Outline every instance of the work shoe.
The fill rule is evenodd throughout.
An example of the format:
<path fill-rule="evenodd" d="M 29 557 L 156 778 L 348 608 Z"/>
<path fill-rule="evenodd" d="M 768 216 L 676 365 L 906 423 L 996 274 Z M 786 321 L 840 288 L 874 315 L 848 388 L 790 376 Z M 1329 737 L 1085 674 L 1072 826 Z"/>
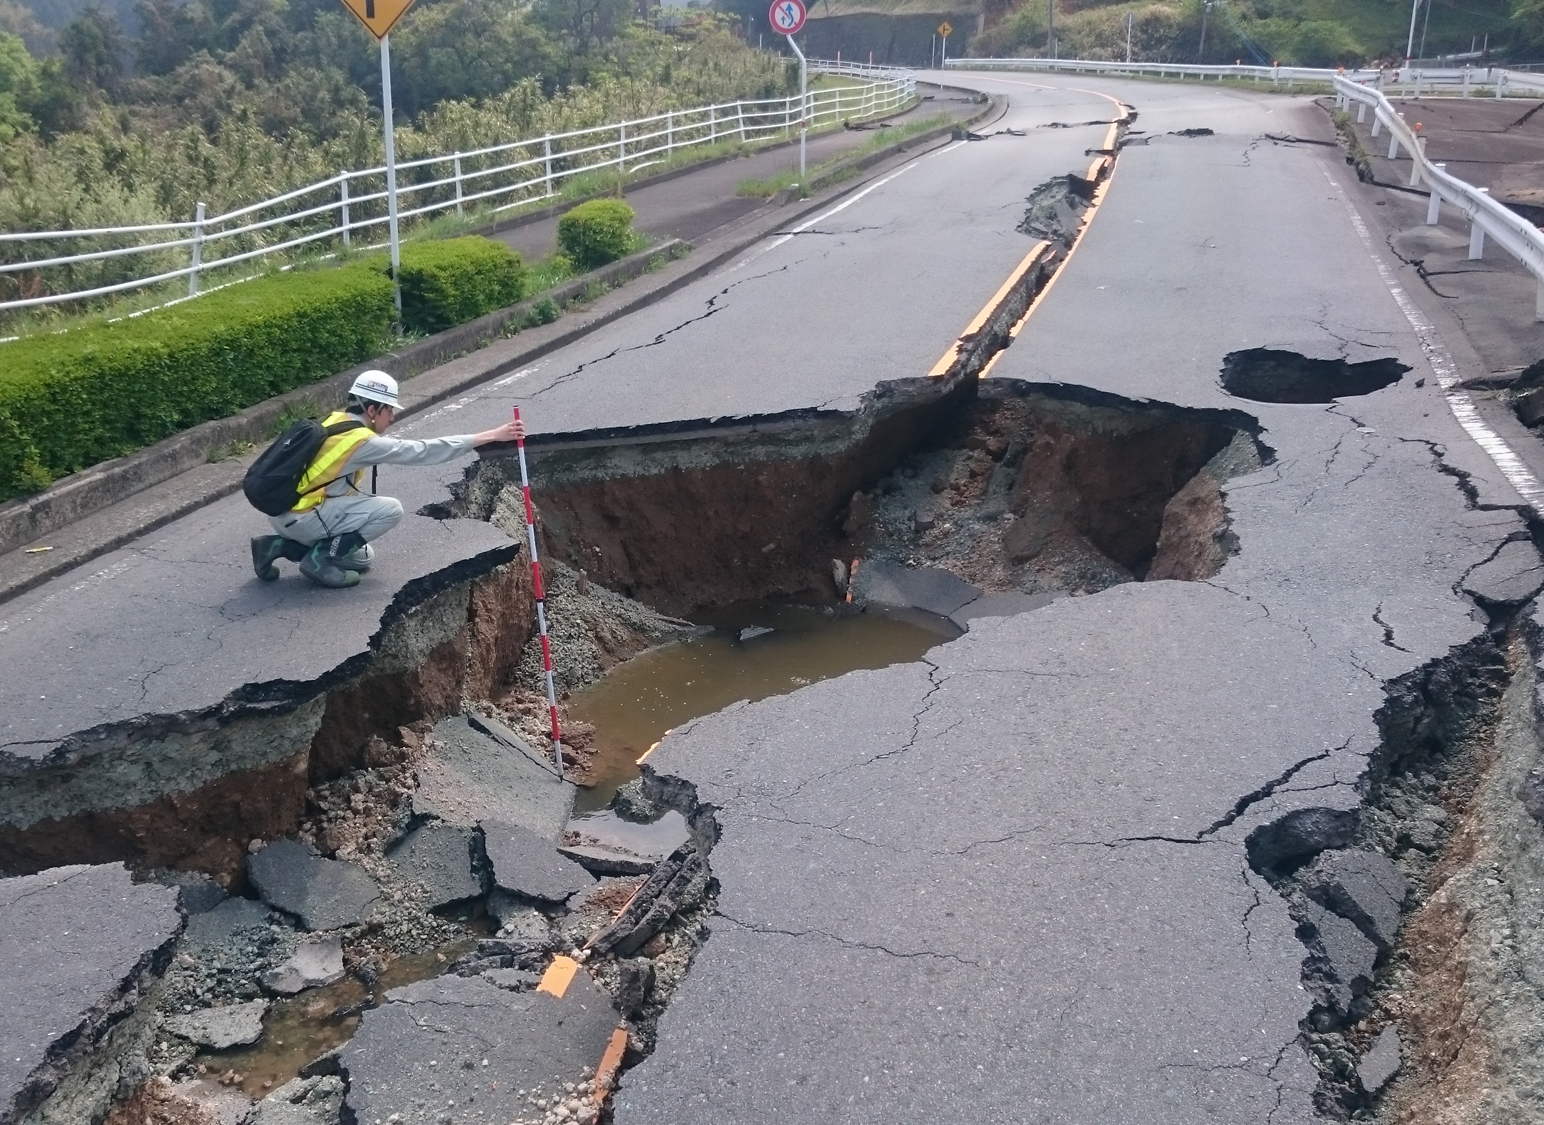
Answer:
<path fill-rule="evenodd" d="M 345 568 L 344 560 L 350 553 L 365 545 L 357 533 L 348 533 L 315 542 L 300 563 L 299 568 L 304 575 L 321 585 L 331 588 L 345 588 L 358 584 L 360 580 L 360 571 Z"/>
<path fill-rule="evenodd" d="M 372 546 L 366 543 L 349 552 L 338 561 L 345 570 L 365 571 L 369 569 L 373 563 L 375 556 Z"/>
<path fill-rule="evenodd" d="M 252 537 L 250 545 L 253 567 L 257 577 L 264 581 L 273 581 L 279 579 L 279 570 L 274 564 L 281 558 L 300 563 L 308 551 L 305 545 L 278 535 Z"/>

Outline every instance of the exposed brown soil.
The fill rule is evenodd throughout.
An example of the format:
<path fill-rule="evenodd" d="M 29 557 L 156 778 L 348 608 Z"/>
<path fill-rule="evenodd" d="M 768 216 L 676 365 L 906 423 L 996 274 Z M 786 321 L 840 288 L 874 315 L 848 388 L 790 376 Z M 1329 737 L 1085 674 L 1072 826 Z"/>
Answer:
<path fill-rule="evenodd" d="M 251 838 L 272 839 L 294 831 L 305 805 L 309 756 L 304 752 L 266 768 L 233 772 L 215 782 L 186 793 L 172 795 L 132 808 L 88 812 L 78 816 L 45 821 L 22 830 L 0 825 L 0 850 L 11 873 L 35 871 L 60 864 L 126 862 L 139 869 L 163 867 L 207 872 L 228 885 L 237 876 Z"/>

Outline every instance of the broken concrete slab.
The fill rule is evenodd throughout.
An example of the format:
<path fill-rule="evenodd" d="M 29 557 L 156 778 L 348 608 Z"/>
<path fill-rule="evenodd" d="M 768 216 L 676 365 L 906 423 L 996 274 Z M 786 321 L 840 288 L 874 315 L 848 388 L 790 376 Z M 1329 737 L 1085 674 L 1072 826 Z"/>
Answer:
<path fill-rule="evenodd" d="M 1303 981 L 1319 1001 L 1340 1017 L 1350 1017 L 1355 1000 L 1370 990 L 1378 950 L 1375 944 L 1353 923 L 1307 899 L 1299 898 L 1292 903 L 1293 916 L 1299 921 L 1299 936 L 1310 949 L 1310 956 L 1304 964 Z"/>
<path fill-rule="evenodd" d="M 484 971 L 481 975 L 495 985 L 510 991 L 530 991 L 535 989 L 541 981 L 541 973 L 514 968 L 496 968 Z"/>
<path fill-rule="evenodd" d="M 580 865 L 560 855 L 549 840 L 519 824 L 499 821 L 483 821 L 485 848 L 491 865 L 494 883 L 500 888 L 518 895 L 545 902 L 563 902 L 574 894 L 594 885 L 595 879 Z"/>
<path fill-rule="evenodd" d="M 516 732 L 497 719 L 474 712 L 467 712 L 465 717 L 470 727 L 502 746 L 520 752 L 534 764 L 556 778 L 560 777 L 555 763 L 549 755 L 539 752 Z"/>
<path fill-rule="evenodd" d="M 577 863 L 594 875 L 638 875 L 651 873 L 661 860 L 662 856 L 646 856 L 623 850 L 596 845 L 560 845 L 557 850 L 560 855 Z"/>
<path fill-rule="evenodd" d="M 1396 1028 L 1391 1024 L 1383 1029 L 1357 1065 L 1357 1074 L 1365 1091 L 1372 1095 L 1378 1094 L 1398 1072 L 1402 1065 L 1402 1044 Z"/>
<path fill-rule="evenodd" d="M 1359 819 L 1358 811 L 1312 807 L 1292 811 L 1281 818 L 1252 830 L 1246 839 L 1246 849 L 1250 865 L 1258 871 L 1288 868 L 1327 849 L 1342 848 L 1349 844 Z"/>
<path fill-rule="evenodd" d="M 165 1027 L 173 1034 L 199 1045 L 219 1051 L 256 1042 L 263 1034 L 263 1019 L 269 1007 L 269 1001 L 259 999 L 248 1002 L 207 1008 L 189 1013 L 172 1016 L 165 1020 Z"/>
<path fill-rule="evenodd" d="M 343 1080 L 334 1074 L 309 1078 L 296 1078 L 279 1087 L 257 1104 L 247 1120 L 247 1125 L 338 1125 L 341 1118 L 345 1089 Z"/>
<path fill-rule="evenodd" d="M 854 582 L 855 600 L 919 609 L 946 617 L 981 596 L 983 591 L 942 568 L 909 568 L 887 560 L 877 559 L 864 562 L 858 569 Z"/>
<path fill-rule="evenodd" d="M 398 1113 L 403 1121 L 480 1120 L 501 1122 L 533 1116 L 533 1102 L 557 1091 L 556 1082 L 579 1082 L 586 1070 L 597 1067 L 619 1019 L 607 996 L 581 967 L 557 996 L 544 991 L 510 991 L 480 977 L 445 976 L 389 991 L 385 1005 L 365 1012 L 358 1033 L 338 1057 L 348 1073 L 347 1104 L 359 1122 L 384 1120 Z"/>
<path fill-rule="evenodd" d="M 1514 540 L 1503 545 L 1495 556 L 1471 570 L 1464 578 L 1463 590 L 1484 604 L 1503 606 L 1522 605 L 1544 588 L 1544 564 L 1535 545 L 1530 540 Z"/>
<path fill-rule="evenodd" d="M 997 593 L 985 593 L 948 614 L 949 619 L 962 629 L 966 629 L 971 620 L 984 617 L 1007 617 L 1041 608 L 1066 595 L 1060 592 L 1033 594 L 1010 591 Z"/>
<path fill-rule="evenodd" d="M 519 824 L 552 842 L 560 838 L 573 808 L 575 786 L 556 777 L 550 765 L 540 764 L 530 753 L 505 745 L 472 726 L 469 717 L 459 716 L 441 721 L 433 730 L 438 744 L 417 769 L 418 789 L 413 800 L 413 813 L 469 828 L 486 819 Z M 491 720 L 479 718 L 479 726 L 492 730 Z"/>
<path fill-rule="evenodd" d="M 43 1103 L 58 1087 L 74 1066 L 138 1005 L 144 993 L 169 957 L 184 921 L 177 908 L 177 890 L 153 883 L 135 884 L 123 864 L 53 868 L 34 875 L 0 880 L 0 963 L 6 967 L 0 986 L 0 1006 L 6 1017 L 0 1024 L 0 1120 L 20 1120 Z"/>
<path fill-rule="evenodd" d="M 240 897 L 231 897 L 208 911 L 190 916 L 182 940 L 184 950 L 195 951 L 211 948 L 234 937 L 240 931 L 267 925 L 271 912 L 267 905 Z"/>
<path fill-rule="evenodd" d="M 1320 854 L 1304 877 L 1303 888 L 1310 898 L 1354 923 L 1383 951 L 1391 947 L 1402 921 L 1402 904 L 1408 891 L 1408 882 L 1390 860 L 1378 853 L 1352 849 L 1328 851 Z"/>
<path fill-rule="evenodd" d="M 550 937 L 552 928 L 549 919 L 534 907 L 507 891 L 496 887 L 490 892 L 487 904 L 488 913 L 499 923 L 499 936 L 521 940 L 544 941 Z"/>
<path fill-rule="evenodd" d="M 300 942 L 291 956 L 280 965 L 263 974 L 261 981 L 263 987 L 281 995 L 293 995 L 308 988 L 320 987 L 339 981 L 344 975 L 341 938 L 336 934 Z"/>
<path fill-rule="evenodd" d="M 415 829 L 387 854 L 387 858 L 401 878 L 421 884 L 430 890 L 426 905 L 431 909 L 480 896 L 486 890 L 483 880 L 472 872 L 474 829 L 444 823 L 429 823 Z"/>
<path fill-rule="evenodd" d="M 247 860 L 248 875 L 265 903 L 298 918 L 303 928 L 312 931 L 327 930 L 360 924 L 368 919 L 379 900 L 379 889 L 368 873 L 354 864 L 322 858 L 297 841 L 285 839 L 264 847 Z"/>

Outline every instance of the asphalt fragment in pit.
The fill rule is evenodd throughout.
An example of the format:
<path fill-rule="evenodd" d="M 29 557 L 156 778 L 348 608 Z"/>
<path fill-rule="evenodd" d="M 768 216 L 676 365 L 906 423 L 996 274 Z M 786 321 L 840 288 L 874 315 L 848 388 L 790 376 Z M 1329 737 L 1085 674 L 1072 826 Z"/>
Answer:
<path fill-rule="evenodd" d="M 1317 359 L 1281 349 L 1256 348 L 1232 352 L 1225 357 L 1219 383 L 1229 395 L 1263 402 L 1293 404 L 1329 403 L 1342 398 L 1366 395 L 1398 382 L 1411 368 L 1391 357 L 1354 363 L 1342 359 Z"/>

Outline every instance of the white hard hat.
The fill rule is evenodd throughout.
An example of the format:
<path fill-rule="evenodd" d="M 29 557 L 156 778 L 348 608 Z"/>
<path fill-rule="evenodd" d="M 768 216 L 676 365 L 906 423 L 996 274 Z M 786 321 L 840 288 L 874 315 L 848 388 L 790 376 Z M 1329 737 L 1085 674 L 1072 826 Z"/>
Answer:
<path fill-rule="evenodd" d="M 354 381 L 349 392 L 351 396 L 364 400 L 395 408 L 399 407 L 397 380 L 381 370 L 370 370 L 359 375 Z"/>

